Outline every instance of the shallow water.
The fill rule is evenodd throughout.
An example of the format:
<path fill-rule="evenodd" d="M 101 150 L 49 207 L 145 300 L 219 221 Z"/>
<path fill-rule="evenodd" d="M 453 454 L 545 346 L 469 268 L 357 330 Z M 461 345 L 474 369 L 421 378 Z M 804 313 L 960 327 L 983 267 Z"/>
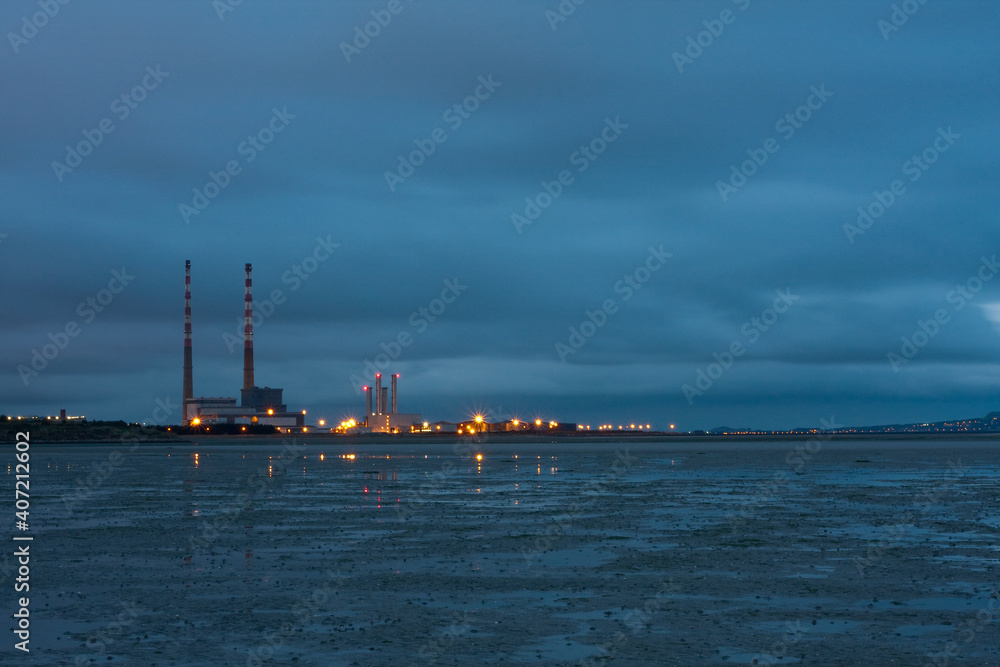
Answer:
<path fill-rule="evenodd" d="M 33 445 L 32 450 L 32 652 L 24 664 L 286 664 L 313 665 L 470 664 L 749 664 L 928 663 L 927 654 L 946 655 L 953 664 L 1000 664 L 1000 583 L 997 484 L 1000 480 L 1000 443 L 987 441 L 825 442 L 797 472 L 785 459 L 800 443 L 473 443 L 345 446 L 332 441 L 242 440 L 139 447 Z M 121 467 L 100 468 L 117 448 L 124 455 Z M 9 557 L 0 574 L 8 591 L 13 576 Z M 82 494 L 73 505 L 65 499 L 78 488 Z"/>

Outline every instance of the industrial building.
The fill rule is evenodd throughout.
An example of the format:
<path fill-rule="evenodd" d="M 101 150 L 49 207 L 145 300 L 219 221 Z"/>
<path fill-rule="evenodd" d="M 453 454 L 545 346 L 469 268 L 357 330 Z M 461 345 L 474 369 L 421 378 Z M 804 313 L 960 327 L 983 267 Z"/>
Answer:
<path fill-rule="evenodd" d="M 279 388 L 257 387 L 254 378 L 253 351 L 253 334 L 252 267 L 250 263 L 245 264 L 244 321 L 244 363 L 243 384 L 239 406 L 235 397 L 193 397 L 192 329 L 191 322 L 191 285 L 190 260 L 185 263 L 185 315 L 183 381 L 183 414 L 184 422 L 191 425 L 210 424 L 260 424 L 291 428 L 304 428 L 305 412 L 289 412 L 283 401 L 283 390 Z"/>
<path fill-rule="evenodd" d="M 442 421 L 438 421 L 431 424 L 424 430 L 428 432 L 446 434 L 456 434 L 458 427 L 457 423 Z"/>
<path fill-rule="evenodd" d="M 423 424 L 420 414 L 411 414 L 399 413 L 397 409 L 397 385 L 399 374 L 392 374 L 391 379 L 391 408 L 389 404 L 388 388 L 382 386 L 382 373 L 375 373 L 375 410 L 372 409 L 372 387 L 364 386 L 366 405 L 366 416 L 364 428 L 373 433 L 408 433 Z"/>
<path fill-rule="evenodd" d="M 514 419 L 497 422 L 487 422 L 482 415 L 476 415 L 474 418 L 457 424 L 457 433 L 506 432 L 547 433 L 559 433 L 576 432 L 581 429 L 577 423 L 546 421 L 539 419 L 528 421 Z"/>

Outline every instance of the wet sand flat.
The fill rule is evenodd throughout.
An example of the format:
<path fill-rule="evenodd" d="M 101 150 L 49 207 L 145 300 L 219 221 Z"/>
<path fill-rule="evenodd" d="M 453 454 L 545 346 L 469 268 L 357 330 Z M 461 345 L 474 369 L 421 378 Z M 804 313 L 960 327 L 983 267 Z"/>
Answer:
<path fill-rule="evenodd" d="M 27 664 L 190 665 L 751 664 L 1000 665 L 1000 442 L 993 440 L 734 442 L 510 443 L 487 439 L 477 442 L 388 445 L 253 439 L 170 445 L 36 445 L 32 447 L 32 651 L 27 660 L 13 652 L 13 638 L 3 652 Z M 14 577 L 9 560 L 2 562 L 5 587 Z"/>

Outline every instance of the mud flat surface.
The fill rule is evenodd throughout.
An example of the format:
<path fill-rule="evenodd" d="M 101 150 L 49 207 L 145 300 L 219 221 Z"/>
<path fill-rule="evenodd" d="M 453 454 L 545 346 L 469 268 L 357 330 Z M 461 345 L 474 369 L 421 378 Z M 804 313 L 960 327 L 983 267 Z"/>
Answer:
<path fill-rule="evenodd" d="M 40 445 L 31 448 L 31 655 L 16 652 L 11 632 L 0 652 L 2 664 L 198 665 L 609 664 L 1000 665 L 1000 442 L 987 440 L 685 443 L 500 443 L 357 445 L 265 439 L 140 447 Z M 0 562 L 6 605 L 14 609 L 13 558 Z M 6 483 L 13 497 L 13 468 Z"/>

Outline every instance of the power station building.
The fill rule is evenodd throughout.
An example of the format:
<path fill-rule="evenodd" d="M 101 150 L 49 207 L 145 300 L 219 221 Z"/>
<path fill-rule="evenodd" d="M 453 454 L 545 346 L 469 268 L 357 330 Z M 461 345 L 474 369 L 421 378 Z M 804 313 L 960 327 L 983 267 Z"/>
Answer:
<path fill-rule="evenodd" d="M 392 374 L 391 379 L 391 409 L 389 403 L 388 388 L 382 386 L 382 377 L 380 372 L 375 375 L 375 410 L 372 409 L 372 389 L 369 385 L 364 387 L 366 399 L 366 416 L 365 427 L 373 433 L 410 433 L 414 427 L 422 424 L 421 416 L 417 414 L 406 414 L 397 412 L 397 382 L 400 374 Z"/>
<path fill-rule="evenodd" d="M 235 397 L 194 397 L 191 328 L 191 303 L 190 260 L 185 262 L 185 310 L 183 388 L 183 416 L 185 424 L 261 424 L 300 429 L 304 426 L 305 412 L 289 412 L 283 401 L 283 390 L 279 388 L 259 387 L 255 386 L 253 358 L 253 315 L 251 263 L 245 264 L 244 329 L 244 374 L 239 406 Z"/>

